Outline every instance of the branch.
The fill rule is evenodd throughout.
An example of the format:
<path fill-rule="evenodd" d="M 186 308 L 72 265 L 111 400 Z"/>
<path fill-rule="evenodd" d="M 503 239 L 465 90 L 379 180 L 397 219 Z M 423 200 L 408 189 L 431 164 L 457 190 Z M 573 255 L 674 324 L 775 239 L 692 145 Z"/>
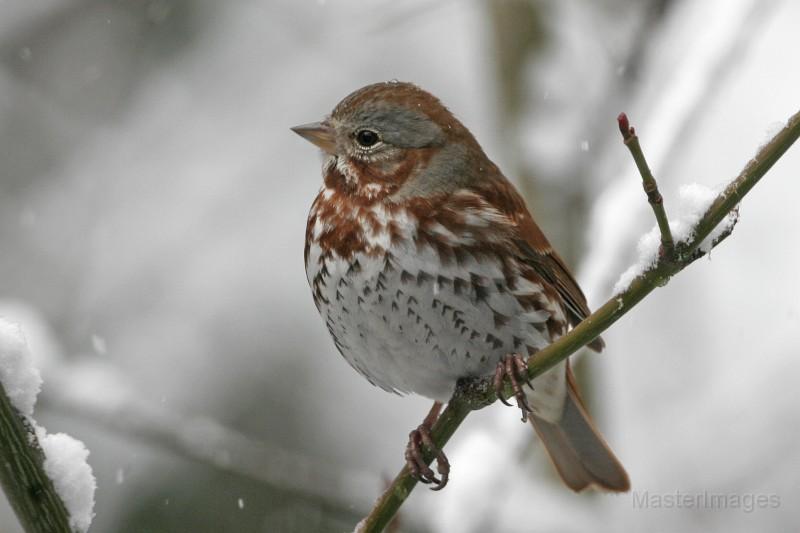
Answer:
<path fill-rule="evenodd" d="M 0 483 L 17 517 L 26 533 L 71 533 L 72 529 L 69 524 L 69 515 L 51 480 L 44 471 L 45 456 L 40 446 L 33 427 L 28 421 L 11 403 L 4 387 L 0 382 L 0 461 Z"/>
<path fill-rule="evenodd" d="M 528 363 L 528 376 L 533 379 L 562 361 L 579 349 L 595 339 L 657 287 L 662 286 L 674 275 L 706 253 L 700 246 L 723 219 L 734 210 L 741 200 L 800 136 L 800 111 L 789 119 L 786 126 L 764 145 L 739 174 L 714 201 L 696 225 L 690 239 L 675 245 L 674 257 L 661 255 L 652 267 L 634 279 L 626 290 L 613 297 L 569 332 L 532 356 Z M 459 383 L 453 396 L 431 431 L 433 442 L 442 449 L 469 413 L 487 406 L 497 400 L 490 378 L 464 380 Z M 371 512 L 356 528 L 357 533 L 379 533 L 389 523 L 417 483 L 405 466 L 376 503 Z M 730 234 L 730 228 L 712 241 L 711 246 L 716 246 Z M 504 395 L 507 399 L 512 396 L 511 388 L 507 384 Z M 425 459 L 428 465 L 434 457 L 426 450 Z"/>
<path fill-rule="evenodd" d="M 673 71 L 669 87 L 645 102 L 639 101 L 637 107 L 647 109 L 652 124 L 658 124 L 658 129 L 648 133 L 648 159 L 651 166 L 663 175 L 675 166 L 684 147 L 692 144 L 699 131 L 704 110 L 710 109 L 722 90 L 732 85 L 731 77 L 742 63 L 742 58 L 750 54 L 780 1 L 744 0 L 731 5 L 731 17 L 720 17 L 708 23 L 703 34 L 693 35 L 688 45 L 693 52 L 681 59 L 680 68 Z M 593 234 L 583 267 L 583 289 L 588 295 L 601 294 L 615 281 L 608 278 L 621 268 L 628 248 L 640 235 L 634 230 L 638 209 L 626 209 L 615 217 L 603 218 L 606 210 L 616 208 L 617 202 L 629 202 L 626 183 L 632 178 L 629 173 L 616 174 L 606 161 L 605 172 L 613 172 L 617 177 L 606 186 L 603 198 L 593 206 L 589 223 Z M 607 101 L 631 92 L 632 86 L 621 86 L 605 95 Z M 609 153 L 608 149 L 598 140 L 593 146 L 597 145 L 599 153 Z M 652 67 L 640 63 L 643 77 Z M 645 48 L 643 41 L 633 44 Z M 597 160 L 590 168 L 597 169 Z"/>
<path fill-rule="evenodd" d="M 629 125 L 628 118 L 625 113 L 620 113 L 617 120 L 624 143 L 630 151 L 642 178 L 643 187 L 656 218 L 661 236 L 662 253 L 668 257 L 672 257 L 674 250 L 674 243 L 665 209 L 663 203 L 663 198 L 659 191 L 657 183 L 646 161 L 634 128 Z"/>

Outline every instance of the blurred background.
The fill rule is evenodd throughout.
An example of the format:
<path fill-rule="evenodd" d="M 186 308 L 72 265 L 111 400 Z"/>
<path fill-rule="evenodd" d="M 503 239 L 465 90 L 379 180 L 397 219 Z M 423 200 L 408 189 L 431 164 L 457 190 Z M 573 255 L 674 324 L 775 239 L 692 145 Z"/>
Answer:
<path fill-rule="evenodd" d="M 800 73 L 796 59 L 800 4 L 791 0 L 480 0 L 466 1 L 114 0 L 4 0 L 0 16 L 0 315 L 22 322 L 45 381 L 35 417 L 52 432 L 64 431 L 86 442 L 98 484 L 93 532 L 343 532 L 351 530 L 400 466 L 407 435 L 429 409 L 428 400 L 391 396 L 363 381 L 338 355 L 309 296 L 302 259 L 305 217 L 320 184 L 320 155 L 287 128 L 322 118 L 346 94 L 367 83 L 390 79 L 414 81 L 443 99 L 523 192 L 541 225 L 577 272 L 594 308 L 606 300 L 616 279 L 635 258 L 637 239 L 654 225 L 637 173 L 619 138 L 615 116 L 627 110 L 662 188 L 668 212 L 675 209 L 681 183 L 716 185 L 732 179 L 763 142 L 800 106 Z M 624 495 L 572 494 L 559 483 L 532 433 L 513 410 L 494 406 L 470 417 L 447 448 L 454 470 L 446 491 L 415 490 L 394 529 L 405 532 L 788 531 L 800 521 L 800 403 L 795 392 L 800 373 L 800 214 L 800 147 L 794 147 L 743 202 L 739 224 L 729 240 L 651 296 L 606 334 L 607 352 L 578 358 L 579 377 L 599 424 L 630 473 L 634 492 Z M 0 509 L 1 531 L 21 532 L 6 502 Z"/>

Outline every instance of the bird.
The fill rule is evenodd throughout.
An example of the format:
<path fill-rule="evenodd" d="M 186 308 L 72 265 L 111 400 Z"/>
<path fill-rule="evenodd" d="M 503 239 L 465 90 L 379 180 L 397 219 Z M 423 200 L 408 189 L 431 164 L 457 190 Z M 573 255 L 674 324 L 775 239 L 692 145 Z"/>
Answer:
<path fill-rule="evenodd" d="M 323 120 L 290 129 L 323 150 L 322 184 L 308 214 L 303 258 L 313 300 L 338 351 L 355 370 L 377 387 L 399 394 L 417 394 L 435 401 L 421 425 L 410 432 L 404 458 L 411 474 L 437 491 L 448 484 L 450 461 L 431 439 L 430 430 L 459 381 L 470 378 L 492 378 L 500 399 L 504 380 L 510 380 L 523 419 L 533 426 L 564 483 L 576 493 L 588 487 L 617 492 L 629 491 L 629 476 L 589 417 L 568 360 L 529 381 L 525 374 L 528 360 L 591 313 L 585 297 L 565 262 L 552 247 L 514 186 L 488 157 L 474 136 L 435 96 L 412 83 L 394 80 L 367 85 L 344 97 Z M 421 459 L 425 446 L 436 458 L 438 475 Z M 588 345 L 595 351 L 603 350 L 604 342 L 599 337 Z"/>

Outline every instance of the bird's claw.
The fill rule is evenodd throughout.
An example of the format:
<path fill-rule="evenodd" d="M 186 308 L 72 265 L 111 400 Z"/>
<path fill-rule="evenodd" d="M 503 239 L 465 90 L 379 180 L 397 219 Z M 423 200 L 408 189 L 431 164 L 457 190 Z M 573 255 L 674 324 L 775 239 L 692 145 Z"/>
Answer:
<path fill-rule="evenodd" d="M 532 390 L 533 387 L 527 374 L 527 364 L 520 354 L 509 354 L 497 363 L 493 383 L 497 397 L 504 405 L 512 406 L 504 397 L 504 380 L 507 376 L 512 387 L 514 397 L 518 407 L 522 413 L 522 422 L 527 421 L 528 415 L 532 413 L 532 409 L 528 403 L 527 398 L 521 386 L 527 384 Z"/>
<path fill-rule="evenodd" d="M 409 433 L 409 440 L 405 454 L 406 464 L 412 476 L 422 483 L 431 484 L 431 490 L 441 490 L 448 482 L 450 469 L 450 465 L 446 456 L 436 445 L 433 441 L 430 433 L 430 429 L 427 425 L 423 424 Z M 427 447 L 436 458 L 438 477 L 423 458 L 423 447 Z"/>

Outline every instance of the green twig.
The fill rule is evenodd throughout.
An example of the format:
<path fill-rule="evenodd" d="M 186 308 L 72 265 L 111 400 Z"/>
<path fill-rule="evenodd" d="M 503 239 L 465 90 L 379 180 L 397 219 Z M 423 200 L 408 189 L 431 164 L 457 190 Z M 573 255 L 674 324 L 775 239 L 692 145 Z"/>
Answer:
<path fill-rule="evenodd" d="M 628 118 L 625 113 L 620 113 L 617 119 L 619 128 L 622 135 L 624 143 L 630 151 L 641 176 L 643 188 L 656 218 L 661 237 L 661 249 L 662 255 L 671 259 L 675 249 L 675 244 L 671 232 L 662 197 L 655 179 L 647 163 L 634 128 L 629 125 Z"/>
<path fill-rule="evenodd" d="M 651 292 L 705 253 L 699 246 L 722 220 L 735 209 L 740 201 L 800 136 L 800 111 L 789 119 L 786 126 L 764 145 L 742 171 L 715 200 L 695 227 L 692 238 L 687 243 L 681 243 L 677 255 L 661 255 L 654 266 L 633 280 L 628 288 L 608 301 L 569 332 L 535 354 L 528 363 L 528 375 L 532 379 L 564 360 L 570 355 L 596 338 Z M 441 450 L 470 412 L 488 406 L 496 400 L 490 378 L 461 382 L 455 393 L 431 431 L 432 439 Z M 357 533 L 378 533 L 387 526 L 417 483 L 405 466 L 357 528 Z M 666 218 L 662 203 L 655 204 L 651 201 L 657 218 Z M 714 247 L 730 234 L 730 228 L 711 243 Z M 511 386 L 506 385 L 504 397 L 512 397 Z M 426 449 L 425 458 L 429 465 L 434 457 Z M 647 169 L 642 155 L 641 161 Z M 666 233 L 662 230 L 662 239 Z"/>

